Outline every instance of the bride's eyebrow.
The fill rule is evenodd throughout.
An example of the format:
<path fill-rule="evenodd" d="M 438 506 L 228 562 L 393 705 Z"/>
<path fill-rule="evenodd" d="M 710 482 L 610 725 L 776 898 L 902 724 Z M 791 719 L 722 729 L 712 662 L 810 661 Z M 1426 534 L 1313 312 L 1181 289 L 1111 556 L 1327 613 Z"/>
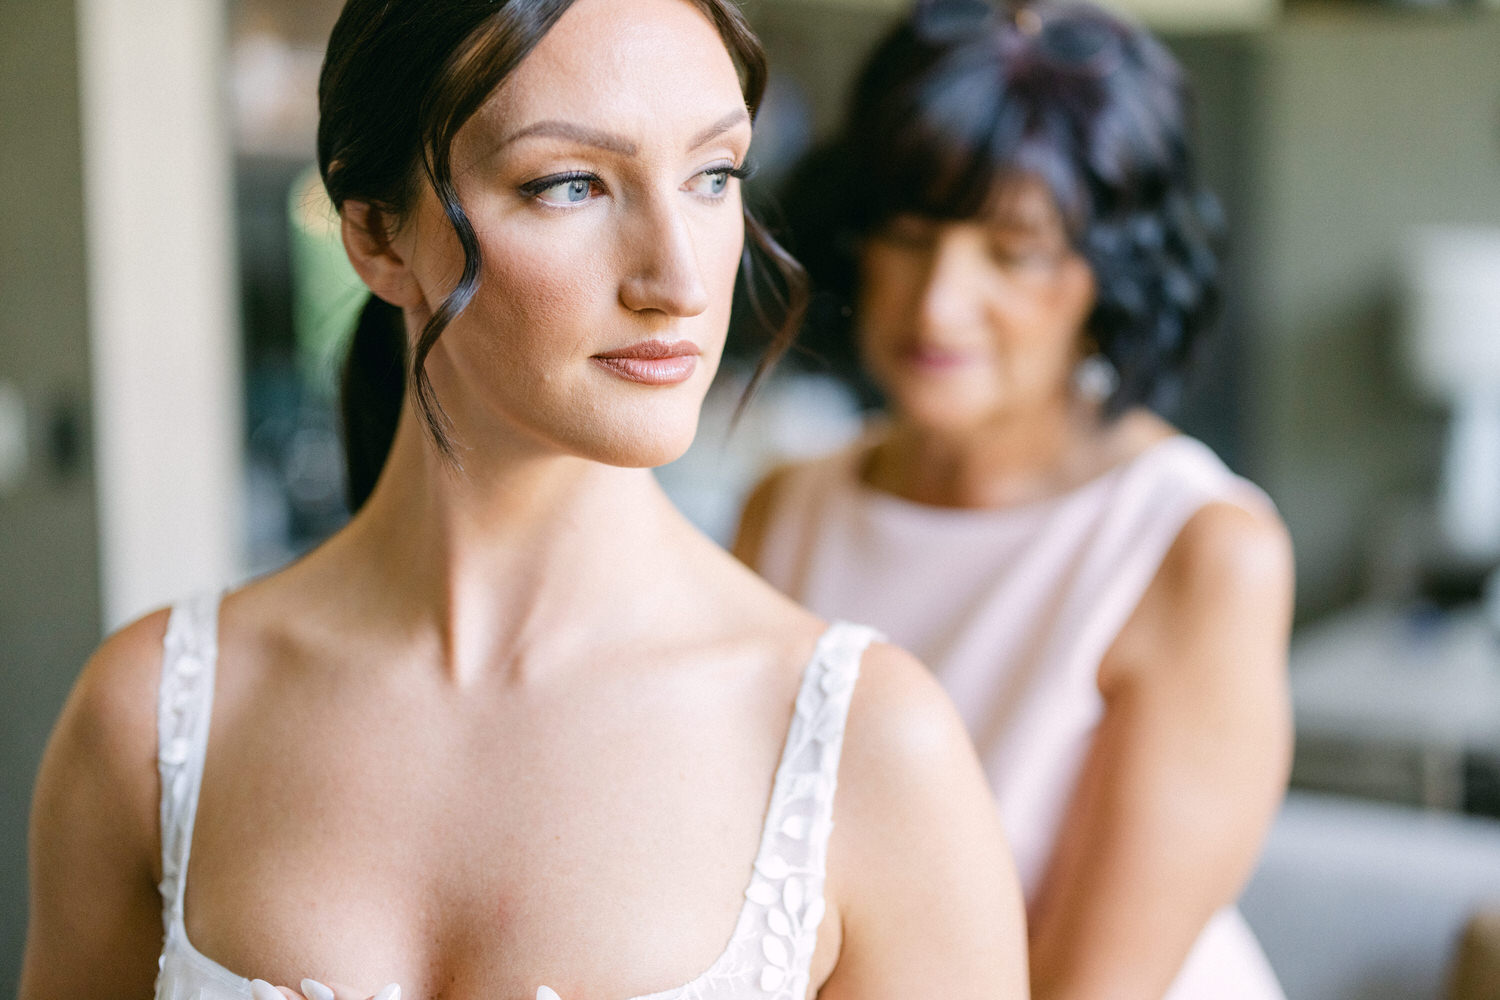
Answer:
<path fill-rule="evenodd" d="M 494 147 L 496 151 L 522 139 L 539 137 L 563 139 L 624 156 L 635 156 L 638 152 L 637 145 L 623 136 L 576 123 L 555 119 L 545 119 L 528 125 L 509 134 Z M 697 149 L 741 124 L 749 122 L 749 113 L 740 106 L 694 136 L 688 145 L 688 149 Z"/>
<path fill-rule="evenodd" d="M 503 138 L 493 149 L 497 151 L 523 138 L 546 137 L 563 139 L 621 155 L 634 156 L 638 151 L 636 144 L 621 136 L 563 120 L 549 119 L 536 122 L 520 129 Z"/>
<path fill-rule="evenodd" d="M 750 120 L 748 112 L 744 107 L 739 107 L 722 118 L 695 136 L 688 146 L 690 150 L 699 148 L 740 124 L 748 124 Z"/>

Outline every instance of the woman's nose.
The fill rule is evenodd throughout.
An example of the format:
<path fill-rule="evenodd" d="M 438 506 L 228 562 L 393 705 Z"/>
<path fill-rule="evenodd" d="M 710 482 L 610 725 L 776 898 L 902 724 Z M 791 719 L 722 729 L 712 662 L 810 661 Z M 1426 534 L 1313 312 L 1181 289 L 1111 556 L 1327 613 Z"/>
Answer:
<path fill-rule="evenodd" d="M 982 281 L 975 265 L 974 251 L 959 234 L 945 233 L 937 238 L 932 245 L 925 278 L 921 287 L 917 318 L 923 332 L 939 334 L 947 331 L 962 330 L 979 320 L 979 301 Z"/>
<path fill-rule="evenodd" d="M 674 317 L 698 316 L 708 308 L 709 300 L 692 231 L 686 218 L 671 205 L 656 205 L 644 210 L 641 223 L 633 228 L 630 258 L 632 265 L 621 284 L 620 299 L 623 305 L 635 312 L 655 311 Z"/>

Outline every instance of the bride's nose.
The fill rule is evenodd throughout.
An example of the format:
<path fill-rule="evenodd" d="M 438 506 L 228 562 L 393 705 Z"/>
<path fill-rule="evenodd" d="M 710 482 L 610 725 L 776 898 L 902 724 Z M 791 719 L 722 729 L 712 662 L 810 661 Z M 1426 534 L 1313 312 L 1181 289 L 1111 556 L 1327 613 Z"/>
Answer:
<path fill-rule="evenodd" d="M 708 308 L 709 298 L 691 226 L 681 210 L 669 203 L 655 203 L 640 207 L 640 216 L 631 227 L 627 270 L 621 282 L 620 299 L 623 305 L 635 312 L 656 311 L 675 317 L 697 316 Z"/>

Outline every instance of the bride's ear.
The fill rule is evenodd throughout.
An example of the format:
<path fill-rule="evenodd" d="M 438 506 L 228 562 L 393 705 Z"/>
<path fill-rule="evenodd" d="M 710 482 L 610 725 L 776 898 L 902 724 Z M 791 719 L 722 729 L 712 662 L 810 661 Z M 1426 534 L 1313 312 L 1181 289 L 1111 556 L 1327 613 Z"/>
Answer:
<path fill-rule="evenodd" d="M 343 203 L 341 215 L 342 238 L 349 258 L 356 272 L 368 288 L 379 298 L 397 307 L 418 307 L 423 305 L 422 293 L 411 267 L 391 237 L 384 214 L 376 207 L 366 202 L 348 200 Z"/>

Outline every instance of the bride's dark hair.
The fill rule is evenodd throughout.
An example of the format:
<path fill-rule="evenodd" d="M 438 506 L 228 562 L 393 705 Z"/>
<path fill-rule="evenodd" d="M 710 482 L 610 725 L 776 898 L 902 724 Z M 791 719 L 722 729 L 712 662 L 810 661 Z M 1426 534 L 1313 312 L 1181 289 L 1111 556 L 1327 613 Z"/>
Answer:
<path fill-rule="evenodd" d="M 447 418 L 424 369 L 426 358 L 439 337 L 477 292 L 481 270 L 480 246 L 454 186 L 450 161 L 452 144 L 459 130 L 573 4 L 568 0 L 348 0 L 332 32 L 319 84 L 318 160 L 328 197 L 340 212 L 349 199 L 368 204 L 377 236 L 393 227 L 410 210 L 424 181 L 434 191 L 463 248 L 464 266 L 460 281 L 409 346 L 400 309 L 372 296 L 360 314 L 344 370 L 341 391 L 349 506 L 355 511 L 368 499 L 389 452 L 406 394 L 410 393 L 432 442 L 446 458 L 454 459 L 454 444 Z M 748 212 L 741 276 L 757 313 L 777 330 L 752 384 L 759 381 L 794 336 L 806 294 L 802 269 Z M 755 116 L 768 75 L 762 47 L 732 0 L 688 0 L 701 10 L 717 28 L 737 68 L 748 109 Z M 758 280 L 757 268 L 767 261 L 774 270 L 769 281 Z"/>

